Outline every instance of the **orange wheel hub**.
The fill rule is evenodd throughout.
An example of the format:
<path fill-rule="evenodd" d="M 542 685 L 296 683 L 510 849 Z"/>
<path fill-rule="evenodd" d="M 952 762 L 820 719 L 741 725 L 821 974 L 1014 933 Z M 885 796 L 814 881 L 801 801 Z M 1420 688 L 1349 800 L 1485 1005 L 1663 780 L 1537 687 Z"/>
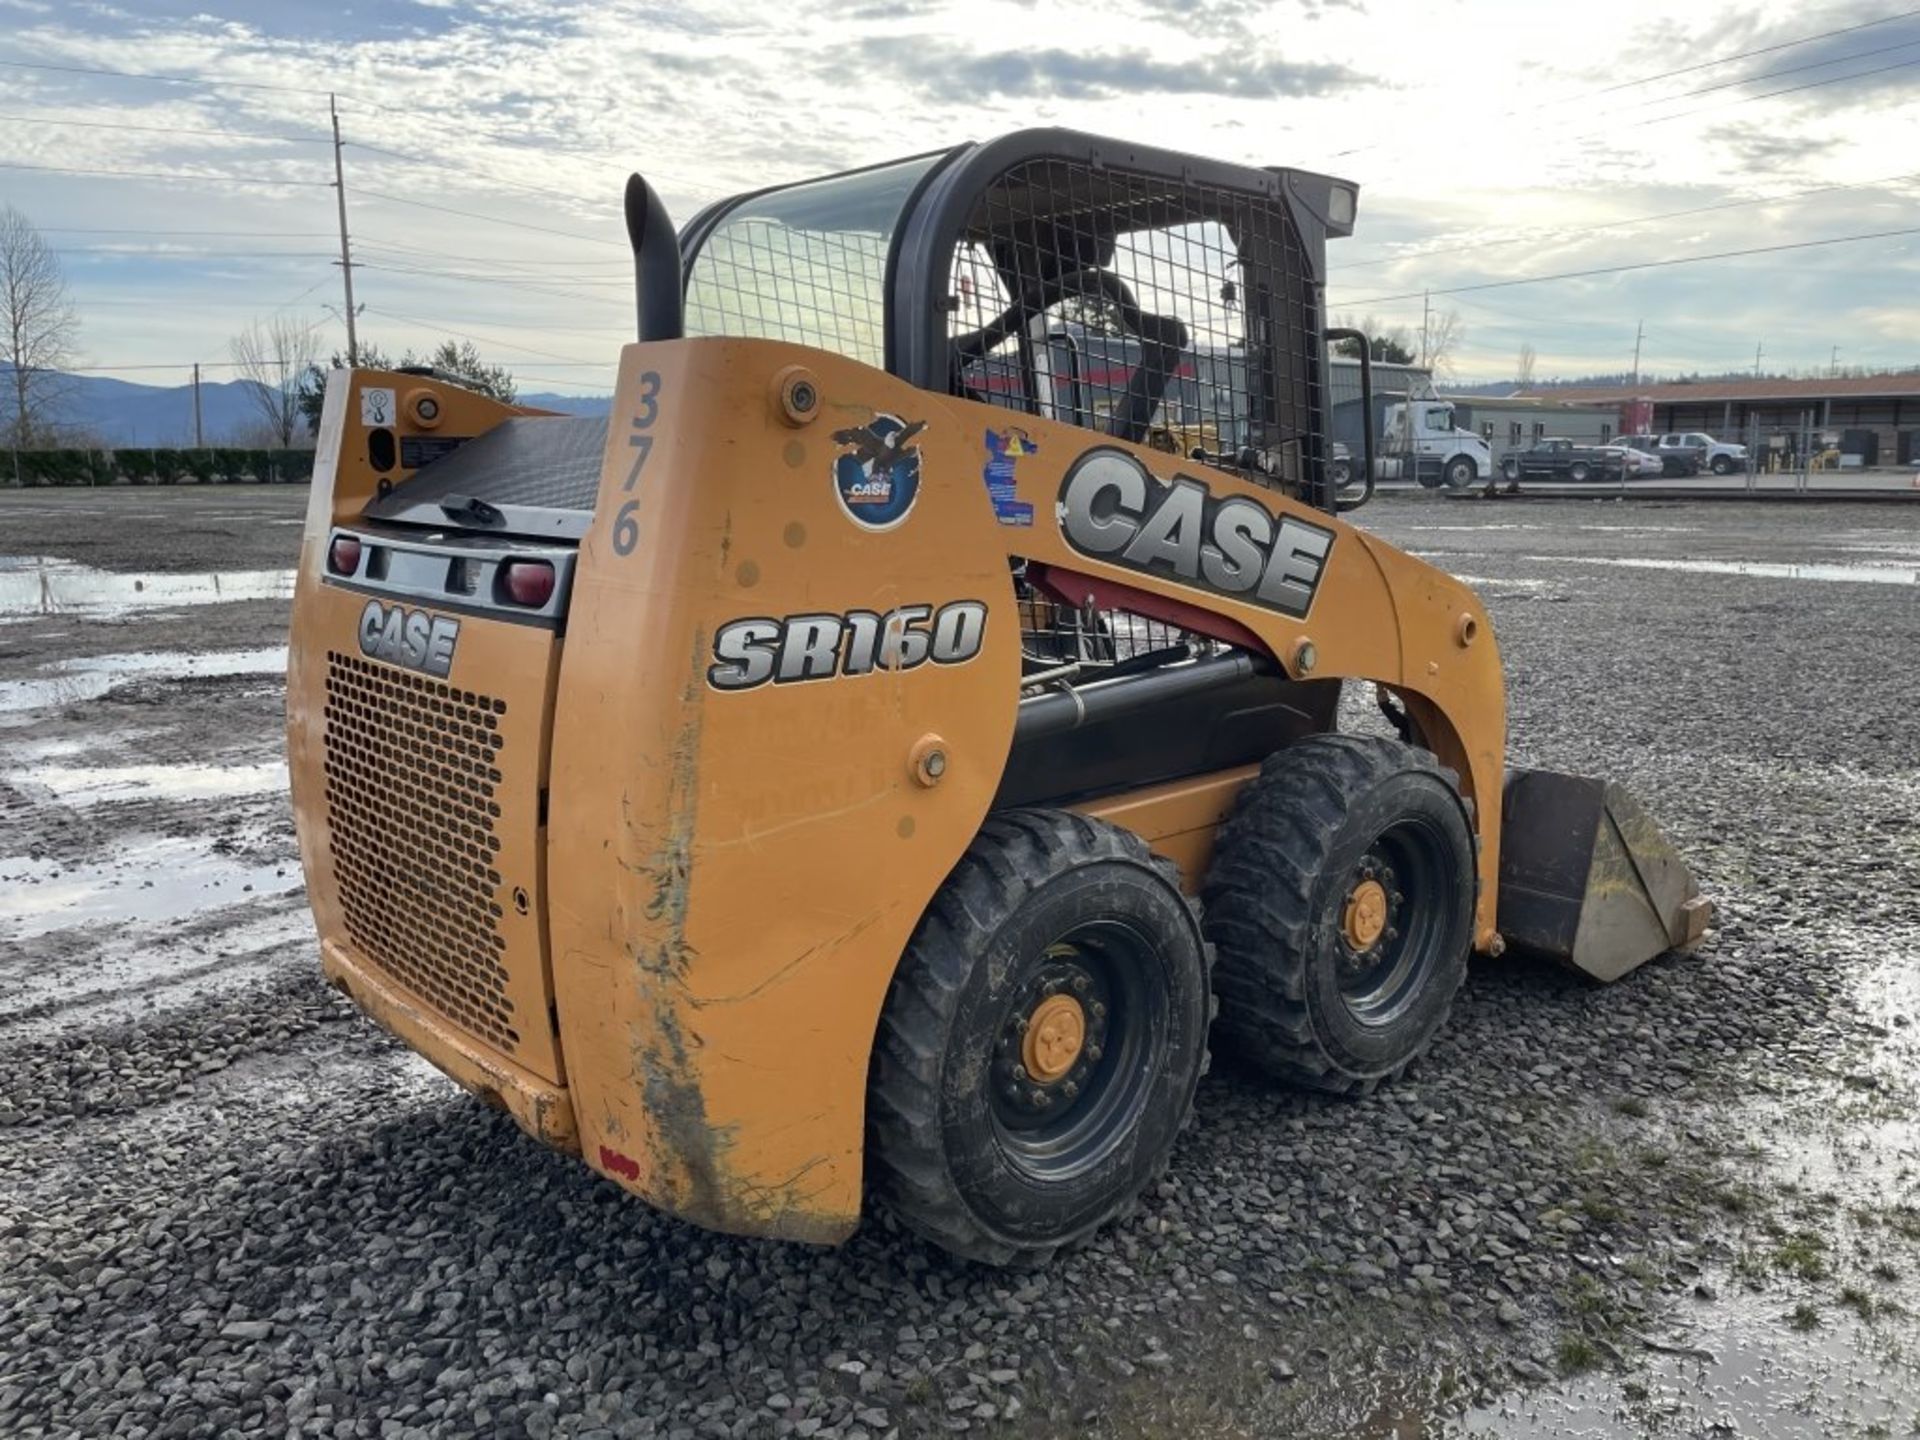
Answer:
<path fill-rule="evenodd" d="M 1387 925 L 1389 906 L 1387 890 L 1378 880 L 1366 879 L 1353 887 L 1347 899 L 1342 923 L 1345 937 L 1350 947 L 1357 951 L 1366 951 L 1378 942 Z"/>
<path fill-rule="evenodd" d="M 1087 1025 L 1085 1012 L 1079 1002 L 1070 995 L 1057 993 L 1042 1000 L 1031 1012 L 1021 1044 L 1022 1061 L 1027 1072 L 1035 1080 L 1044 1084 L 1053 1082 L 1068 1074 L 1080 1057 L 1086 1039 Z"/>

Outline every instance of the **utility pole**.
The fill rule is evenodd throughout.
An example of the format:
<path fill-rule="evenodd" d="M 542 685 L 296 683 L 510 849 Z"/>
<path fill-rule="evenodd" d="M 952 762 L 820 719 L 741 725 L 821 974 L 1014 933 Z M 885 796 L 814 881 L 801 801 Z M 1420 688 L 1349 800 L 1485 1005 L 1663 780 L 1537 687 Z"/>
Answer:
<path fill-rule="evenodd" d="M 1761 365 L 1763 353 L 1763 347 L 1764 341 L 1756 343 L 1756 355 L 1754 369 L 1754 374 L 1756 379 L 1761 378 Z"/>
<path fill-rule="evenodd" d="M 1637 387 L 1639 383 L 1640 360 L 1644 333 L 1644 319 L 1637 323 L 1632 372 L 1631 386 Z"/>
<path fill-rule="evenodd" d="M 329 92 L 329 102 L 333 139 L 341 255 L 344 289 L 348 360 L 349 367 L 357 366 L 358 360 L 350 249 L 345 192 L 341 136 L 335 95 Z"/>
<path fill-rule="evenodd" d="M 201 366 L 196 361 L 193 366 L 192 396 L 194 431 L 194 445 L 196 449 L 204 448 L 202 421 L 201 382 Z"/>
<path fill-rule="evenodd" d="M 1830 378 L 1837 378 L 1837 363 L 1838 347 L 1834 345 L 1830 359 Z"/>
<path fill-rule="evenodd" d="M 1428 362 L 1428 352 L 1430 313 L 1430 292 L 1423 292 L 1423 315 L 1421 335 L 1420 361 L 1423 366 Z"/>

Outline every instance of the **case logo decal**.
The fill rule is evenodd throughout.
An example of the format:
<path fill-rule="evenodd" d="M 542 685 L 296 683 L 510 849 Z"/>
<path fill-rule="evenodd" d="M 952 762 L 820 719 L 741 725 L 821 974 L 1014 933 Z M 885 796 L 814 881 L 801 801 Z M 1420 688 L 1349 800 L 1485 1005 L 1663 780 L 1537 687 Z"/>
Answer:
<path fill-rule="evenodd" d="M 1111 564 L 1261 606 L 1297 619 L 1307 616 L 1330 555 L 1335 532 L 1288 514 L 1276 514 L 1260 501 L 1245 495 L 1215 496 L 1203 482 L 1183 475 L 1163 483 L 1127 451 L 1101 446 L 1080 456 L 1065 475 L 1058 503 L 1058 517 L 1067 542 L 1078 552 Z"/>
<path fill-rule="evenodd" d="M 1024 431 L 1016 426 L 996 431 L 989 428 L 985 433 L 987 460 L 983 469 L 983 477 L 997 521 L 1003 525 L 1030 527 L 1033 522 L 1033 505 L 1018 499 L 1016 468 L 1019 459 L 1038 453 L 1039 448 Z"/>
<path fill-rule="evenodd" d="M 917 496 L 921 475 L 921 453 L 913 441 L 928 426 L 926 421 L 905 422 L 889 414 L 877 414 L 865 427 L 836 430 L 831 438 L 843 449 L 833 463 L 833 478 L 843 509 L 857 524 L 872 530 L 888 530 L 904 521 Z"/>
<path fill-rule="evenodd" d="M 882 614 L 858 609 L 841 614 L 800 614 L 779 618 L 748 617 L 724 624 L 715 635 L 707 683 L 719 691 L 743 691 L 771 682 L 777 685 L 870 674 L 879 671 L 907 672 L 923 664 L 954 665 L 973 660 L 981 651 L 987 619 L 986 604 L 965 599 L 940 605 L 909 604 Z"/>
<path fill-rule="evenodd" d="M 370 600 L 362 611 L 358 628 L 360 652 L 369 657 L 445 679 L 450 673 L 460 622 L 452 617 L 431 615 L 426 611 Z"/>

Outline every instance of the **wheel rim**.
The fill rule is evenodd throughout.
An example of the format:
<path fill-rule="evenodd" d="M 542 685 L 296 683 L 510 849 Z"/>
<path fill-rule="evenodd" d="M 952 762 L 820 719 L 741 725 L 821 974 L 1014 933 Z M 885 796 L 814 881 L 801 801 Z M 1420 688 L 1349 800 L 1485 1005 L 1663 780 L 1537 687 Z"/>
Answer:
<path fill-rule="evenodd" d="M 1081 1173 L 1102 1160 L 1132 1129 L 1149 1094 L 1155 1067 L 1151 1053 L 1165 1030 L 1157 1021 L 1159 993 L 1148 981 L 1161 970 L 1145 937 L 1124 922 L 1099 920 L 1075 928 L 1050 945 L 1005 1009 L 991 1064 L 991 1113 L 996 1139 L 1014 1167 L 1032 1179 L 1057 1182 Z"/>
<path fill-rule="evenodd" d="M 1383 831 L 1352 871 L 1343 890 L 1335 943 L 1339 998 L 1350 1016 L 1362 1026 L 1382 1027 L 1393 1024 L 1417 998 L 1445 930 L 1446 861 L 1444 839 L 1425 821 L 1405 820 Z"/>

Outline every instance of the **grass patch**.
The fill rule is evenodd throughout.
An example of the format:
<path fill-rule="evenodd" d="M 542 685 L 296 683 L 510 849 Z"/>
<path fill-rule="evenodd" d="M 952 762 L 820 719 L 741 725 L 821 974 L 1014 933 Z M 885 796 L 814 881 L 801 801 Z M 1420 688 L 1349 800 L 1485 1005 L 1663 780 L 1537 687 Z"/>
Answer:
<path fill-rule="evenodd" d="M 1579 1201 L 1579 1207 L 1588 1218 L 1600 1224 L 1615 1224 L 1623 1219 L 1625 1213 L 1619 1205 L 1601 1192 L 1589 1192 Z"/>
<path fill-rule="evenodd" d="M 1557 1349 L 1557 1361 L 1561 1374 L 1569 1376 L 1584 1373 L 1598 1367 L 1601 1362 L 1601 1351 L 1586 1335 L 1576 1332 L 1570 1332 L 1562 1336 Z"/>
<path fill-rule="evenodd" d="M 1636 1096 L 1626 1096 L 1614 1102 L 1613 1108 L 1616 1114 L 1636 1119 L 1646 1119 L 1650 1113 L 1650 1108 L 1646 1101 Z"/>
<path fill-rule="evenodd" d="M 1864 1291 L 1856 1287 L 1846 1286 L 1840 1292 L 1840 1303 L 1845 1307 L 1853 1310 L 1863 1319 L 1871 1319 L 1875 1309 L 1873 1298 Z"/>
<path fill-rule="evenodd" d="M 1771 1263 L 1774 1268 L 1804 1280 L 1815 1281 L 1825 1278 L 1828 1273 L 1825 1239 L 1813 1232 L 1802 1230 L 1781 1241 L 1772 1252 Z"/>
<path fill-rule="evenodd" d="M 1808 1332 L 1819 1328 L 1822 1324 L 1818 1309 L 1810 1303 L 1800 1302 L 1785 1318 L 1790 1327 L 1797 1331 Z"/>

